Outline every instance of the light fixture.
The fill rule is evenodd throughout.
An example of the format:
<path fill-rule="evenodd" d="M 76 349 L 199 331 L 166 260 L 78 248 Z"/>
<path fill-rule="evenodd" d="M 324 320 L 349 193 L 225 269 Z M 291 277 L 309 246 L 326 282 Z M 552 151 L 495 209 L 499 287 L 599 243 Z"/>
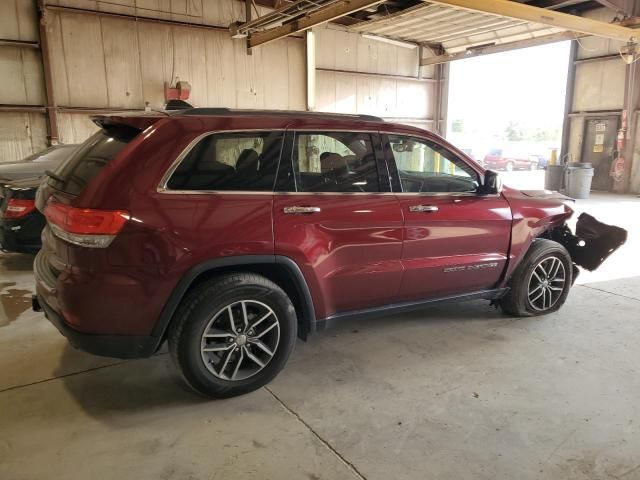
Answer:
<path fill-rule="evenodd" d="M 417 48 L 417 44 L 396 40 L 389 38 L 365 33 L 365 34 L 360 35 L 364 38 L 390 44 L 396 46 L 404 48 L 412 49 Z"/>

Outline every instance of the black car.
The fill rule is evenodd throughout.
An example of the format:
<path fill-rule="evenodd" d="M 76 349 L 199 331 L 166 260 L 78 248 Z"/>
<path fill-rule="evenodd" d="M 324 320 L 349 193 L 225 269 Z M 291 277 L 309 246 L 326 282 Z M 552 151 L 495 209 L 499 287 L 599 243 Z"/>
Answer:
<path fill-rule="evenodd" d="M 41 247 L 41 234 L 46 222 L 45 217 L 35 208 L 35 197 L 41 178 L 33 177 L 6 183 L 0 182 L 0 249 L 7 251 L 26 253 L 36 253 Z"/>
<path fill-rule="evenodd" d="M 78 145 L 72 144 L 67 145 L 56 145 L 34 154 L 16 162 L 0 162 L 0 182 L 18 180 L 38 176 L 42 176 L 46 170 L 54 170 L 65 160 L 72 154 Z"/>

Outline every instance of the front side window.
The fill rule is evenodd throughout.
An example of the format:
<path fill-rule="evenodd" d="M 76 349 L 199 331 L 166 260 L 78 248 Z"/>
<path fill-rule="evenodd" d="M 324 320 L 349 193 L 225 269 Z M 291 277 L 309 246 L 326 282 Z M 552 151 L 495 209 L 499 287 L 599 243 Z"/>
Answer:
<path fill-rule="evenodd" d="M 172 175 L 167 183 L 167 188 L 174 190 L 256 191 L 272 191 L 282 147 L 283 132 L 250 132 L 246 133 L 225 133 L 206 135 L 188 152 Z"/>
<path fill-rule="evenodd" d="M 447 192 L 458 193 L 475 192 L 479 184 L 478 174 L 463 161 L 439 145 L 416 138 L 390 135 L 389 140 L 401 182 L 403 192 L 424 193 L 440 193 Z"/>
<path fill-rule="evenodd" d="M 302 132 L 295 134 L 293 149 L 293 157 L 296 180 L 297 190 L 304 192 L 380 192 L 376 161 L 370 134 L 357 132 Z"/>

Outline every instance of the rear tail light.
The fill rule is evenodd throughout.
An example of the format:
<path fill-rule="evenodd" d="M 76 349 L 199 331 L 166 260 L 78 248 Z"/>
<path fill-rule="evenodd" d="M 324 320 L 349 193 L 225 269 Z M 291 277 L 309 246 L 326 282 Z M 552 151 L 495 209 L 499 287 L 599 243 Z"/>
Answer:
<path fill-rule="evenodd" d="M 92 248 L 104 248 L 110 245 L 113 240 L 130 218 L 129 212 L 121 210 L 104 210 L 77 208 L 63 204 L 51 199 L 48 203 L 44 212 L 52 231 L 56 236 L 70 243 L 80 246 Z"/>
<path fill-rule="evenodd" d="M 3 216 L 6 219 L 18 219 L 24 217 L 30 213 L 35 210 L 35 200 L 15 199 L 9 199 L 6 210 L 4 211 Z"/>

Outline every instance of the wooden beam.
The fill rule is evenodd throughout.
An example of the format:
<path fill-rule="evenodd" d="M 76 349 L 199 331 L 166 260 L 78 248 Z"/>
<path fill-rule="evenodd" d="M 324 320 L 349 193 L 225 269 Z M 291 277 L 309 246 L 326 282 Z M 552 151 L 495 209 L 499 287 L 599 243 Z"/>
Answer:
<path fill-rule="evenodd" d="M 344 0 L 315 11 L 299 19 L 283 25 L 279 27 L 272 28 L 265 31 L 252 34 L 249 39 L 249 46 L 253 47 L 267 43 L 308 29 L 314 26 L 328 22 L 338 18 L 383 2 L 385 0 Z"/>
<path fill-rule="evenodd" d="M 446 54 L 420 59 L 420 66 L 432 65 L 454 61 L 479 56 L 504 52 L 512 50 L 531 47 L 575 39 L 584 36 L 573 32 L 562 32 L 560 33 L 552 34 L 529 39 L 506 43 L 475 48 L 471 47 L 465 51 L 451 54 Z"/>
<path fill-rule="evenodd" d="M 437 4 L 475 12 L 486 13 L 494 15 L 537 23 L 580 33 L 612 39 L 624 42 L 635 42 L 638 34 L 631 29 L 620 25 L 607 23 L 600 21 L 536 7 L 507 0 L 429 0 L 429 3 Z"/>

